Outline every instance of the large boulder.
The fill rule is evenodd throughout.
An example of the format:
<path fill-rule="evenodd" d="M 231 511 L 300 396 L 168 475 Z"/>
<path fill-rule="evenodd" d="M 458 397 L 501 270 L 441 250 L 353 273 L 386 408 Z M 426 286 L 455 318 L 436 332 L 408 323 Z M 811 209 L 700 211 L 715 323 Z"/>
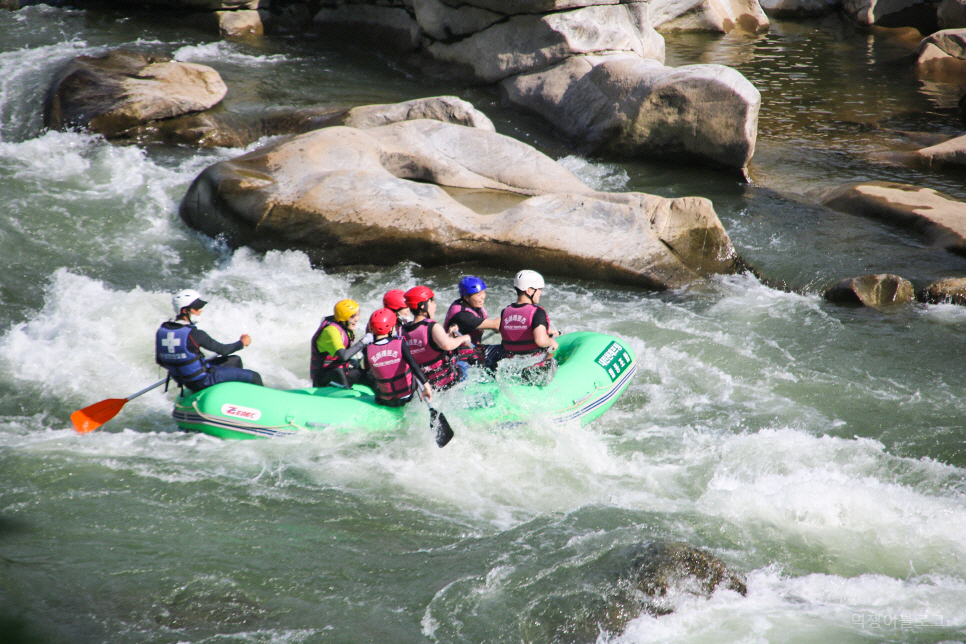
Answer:
<path fill-rule="evenodd" d="M 933 244 L 960 255 L 966 255 L 966 204 L 947 195 L 931 189 L 890 182 L 869 182 L 848 184 L 825 191 L 820 197 L 823 204 L 832 209 L 884 221 L 911 230 Z"/>
<path fill-rule="evenodd" d="M 558 13 L 516 15 L 466 37 L 451 42 L 443 41 L 431 42 L 425 48 L 435 59 L 467 69 L 477 80 L 487 83 L 495 83 L 514 75 L 544 68 L 577 55 L 610 52 L 628 52 L 643 58 L 664 59 L 663 39 L 651 27 L 647 19 L 646 5 L 625 5 L 615 4 L 585 7 Z"/>
<path fill-rule="evenodd" d="M 933 33 L 921 41 L 916 51 L 917 72 L 939 80 L 945 79 L 956 81 L 961 80 L 966 71 L 966 29 L 962 28 L 947 29 Z"/>
<path fill-rule="evenodd" d="M 495 131 L 495 127 L 489 118 L 466 101 L 452 96 L 442 96 L 414 100 L 393 104 L 370 105 L 360 106 L 348 110 L 341 124 L 360 129 L 365 129 L 408 120 L 429 119 L 472 127 L 491 131 Z"/>
<path fill-rule="evenodd" d="M 888 308 L 907 303 L 915 299 L 916 295 L 912 283 L 898 275 L 886 274 L 874 274 L 843 280 L 824 293 L 825 300 L 836 303 L 853 304 L 866 306 L 877 309 Z"/>
<path fill-rule="evenodd" d="M 408 260 L 427 265 L 472 261 L 502 266 L 527 266 L 550 273 L 633 284 L 659 289 L 681 287 L 711 273 L 736 271 L 738 258 L 709 201 L 701 198 L 666 199 L 640 193 L 601 193 L 591 190 L 562 166 L 524 143 L 486 130 L 427 120 L 414 120 L 363 130 L 344 126 L 327 128 L 279 141 L 235 159 L 212 165 L 196 178 L 181 203 L 183 221 L 206 234 L 260 250 L 300 249 L 320 265 L 389 264 Z"/>
<path fill-rule="evenodd" d="M 203 65 L 175 62 L 164 56 L 153 56 L 125 50 L 115 50 L 101 57 L 80 56 L 69 64 L 53 87 L 45 105 L 45 125 L 52 129 L 88 129 L 110 138 L 127 136 L 128 131 L 154 121 L 159 121 L 206 110 L 220 102 L 227 92 L 227 87 L 214 69 Z"/>
<path fill-rule="evenodd" d="M 657 157 L 700 160 L 728 168 L 745 169 L 754 153 L 761 96 L 757 89 L 734 69 L 718 65 L 694 65 L 672 68 L 634 56 L 616 56 L 602 57 L 573 57 L 551 68 L 507 79 L 500 85 L 506 101 L 522 109 L 538 114 L 589 152 L 614 154 L 625 157 Z"/>
<path fill-rule="evenodd" d="M 648 16 L 653 27 L 661 32 L 678 31 L 706 31 L 728 33 L 736 30 L 744 33 L 757 34 L 768 32 L 770 25 L 769 20 L 758 0 L 651 0 L 648 4 Z"/>

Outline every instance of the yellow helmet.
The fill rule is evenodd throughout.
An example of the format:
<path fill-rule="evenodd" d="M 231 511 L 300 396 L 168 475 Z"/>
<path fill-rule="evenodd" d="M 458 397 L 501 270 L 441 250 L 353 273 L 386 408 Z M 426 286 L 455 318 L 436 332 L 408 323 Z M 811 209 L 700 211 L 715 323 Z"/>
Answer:
<path fill-rule="evenodd" d="M 346 321 L 359 311 L 360 307 L 356 301 L 349 299 L 345 299 L 336 303 L 334 310 L 334 317 L 336 321 L 341 322 Z"/>

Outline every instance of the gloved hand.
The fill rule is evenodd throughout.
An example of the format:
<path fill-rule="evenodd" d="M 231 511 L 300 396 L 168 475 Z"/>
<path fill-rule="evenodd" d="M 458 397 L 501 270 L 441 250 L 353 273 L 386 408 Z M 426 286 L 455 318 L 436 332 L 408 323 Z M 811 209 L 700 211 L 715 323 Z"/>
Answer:
<path fill-rule="evenodd" d="M 364 345 L 368 345 L 374 342 L 374 335 L 370 332 L 368 332 L 362 337 L 361 341 Z"/>

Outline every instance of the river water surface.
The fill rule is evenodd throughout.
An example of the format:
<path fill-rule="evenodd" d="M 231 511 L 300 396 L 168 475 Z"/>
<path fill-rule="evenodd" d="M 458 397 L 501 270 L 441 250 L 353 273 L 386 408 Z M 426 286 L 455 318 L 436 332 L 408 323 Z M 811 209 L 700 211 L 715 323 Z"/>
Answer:
<path fill-rule="evenodd" d="M 754 38 L 681 35 L 668 38 L 668 63 L 717 62 L 737 67 L 764 96 L 751 183 L 695 167 L 583 158 L 556 141 L 539 123 L 503 110 L 494 92 L 427 80 L 386 55 L 334 47 L 311 37 L 269 38 L 258 44 L 222 43 L 163 21 L 37 6 L 0 14 L 0 551 L 0 629 L 10 641 L 68 643 L 550 642 L 567 629 L 567 611 L 600 591 L 588 585 L 597 560 L 620 548 L 654 539 L 681 540 L 709 550 L 748 577 L 748 595 L 722 590 L 709 599 L 672 596 L 673 614 L 637 617 L 622 634 L 601 632 L 600 642 L 938 642 L 966 640 L 966 453 L 964 449 L 966 308 L 916 305 L 884 312 L 829 305 L 818 293 L 839 279 L 874 272 L 897 272 L 920 286 L 937 277 L 966 275 L 966 262 L 889 226 L 824 210 L 809 195 L 847 180 L 892 180 L 931 187 L 966 199 L 961 175 L 920 172 L 876 163 L 873 154 L 908 144 L 909 132 L 953 134 L 961 128 L 953 107 L 963 88 L 916 79 L 901 40 L 857 31 L 838 20 L 774 24 L 770 34 Z M 124 46 L 215 67 L 230 87 L 225 109 L 245 114 L 276 108 L 392 102 L 439 94 L 458 94 L 492 117 L 500 131 L 538 146 L 597 188 L 710 197 L 740 253 L 773 283 L 785 282 L 791 290 L 776 290 L 749 276 L 723 277 L 680 291 L 657 294 L 552 276 L 543 301 L 561 330 L 599 330 L 629 339 L 641 362 L 638 374 L 615 408 L 590 427 L 554 426 L 540 420 L 513 430 L 459 426 L 446 449 L 435 448 L 425 409 L 412 408 L 407 424 L 393 437 L 319 432 L 271 441 L 229 442 L 178 432 L 170 416 L 174 392 L 154 391 L 128 404 L 116 419 L 90 436 L 75 435 L 68 414 L 101 399 L 126 397 L 161 377 L 152 357 L 152 333 L 169 312 L 171 291 L 194 286 L 210 300 L 201 325 L 223 342 L 251 333 L 243 360 L 275 388 L 308 385 L 308 338 L 335 301 L 350 295 L 372 312 L 386 289 L 428 283 L 446 301 L 460 276 L 472 270 L 488 281 L 491 310 L 509 301 L 513 267 L 456 267 L 429 270 L 413 265 L 321 272 L 298 252 L 234 252 L 184 227 L 176 213 L 181 196 L 201 169 L 240 151 L 125 147 L 86 134 L 43 131 L 42 97 L 58 69 L 71 58 Z"/>

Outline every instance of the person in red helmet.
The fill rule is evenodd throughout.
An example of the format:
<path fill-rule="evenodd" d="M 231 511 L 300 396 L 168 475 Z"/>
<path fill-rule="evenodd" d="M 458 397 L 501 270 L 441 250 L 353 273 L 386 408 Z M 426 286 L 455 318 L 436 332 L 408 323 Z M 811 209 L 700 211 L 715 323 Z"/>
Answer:
<path fill-rule="evenodd" d="M 371 316 L 368 324 L 369 332 L 373 334 L 375 340 L 366 347 L 363 356 L 363 363 L 375 382 L 375 396 L 377 404 L 392 407 L 398 407 L 404 405 L 412 399 L 418 384 L 421 388 L 423 398 L 428 401 L 432 399 L 433 390 L 422 370 L 410 352 L 406 342 L 403 338 L 392 335 L 397 319 L 395 312 L 386 308 L 375 311 Z"/>
<path fill-rule="evenodd" d="M 397 316 L 397 321 L 394 332 L 397 336 L 401 335 L 402 325 L 410 321 L 412 317 L 411 312 L 405 300 L 405 292 L 400 289 L 391 289 L 383 296 L 383 307 L 391 310 L 395 312 Z"/>
<path fill-rule="evenodd" d="M 405 293 L 406 303 L 414 315 L 413 321 L 403 325 L 403 335 L 413 356 L 420 365 L 433 387 L 438 390 L 444 390 L 465 379 L 467 366 L 466 362 L 458 362 L 451 352 L 460 347 L 473 345 L 469 335 L 462 335 L 457 332 L 448 335 L 442 326 L 433 320 L 437 307 L 433 291 L 425 286 L 416 286 Z"/>

